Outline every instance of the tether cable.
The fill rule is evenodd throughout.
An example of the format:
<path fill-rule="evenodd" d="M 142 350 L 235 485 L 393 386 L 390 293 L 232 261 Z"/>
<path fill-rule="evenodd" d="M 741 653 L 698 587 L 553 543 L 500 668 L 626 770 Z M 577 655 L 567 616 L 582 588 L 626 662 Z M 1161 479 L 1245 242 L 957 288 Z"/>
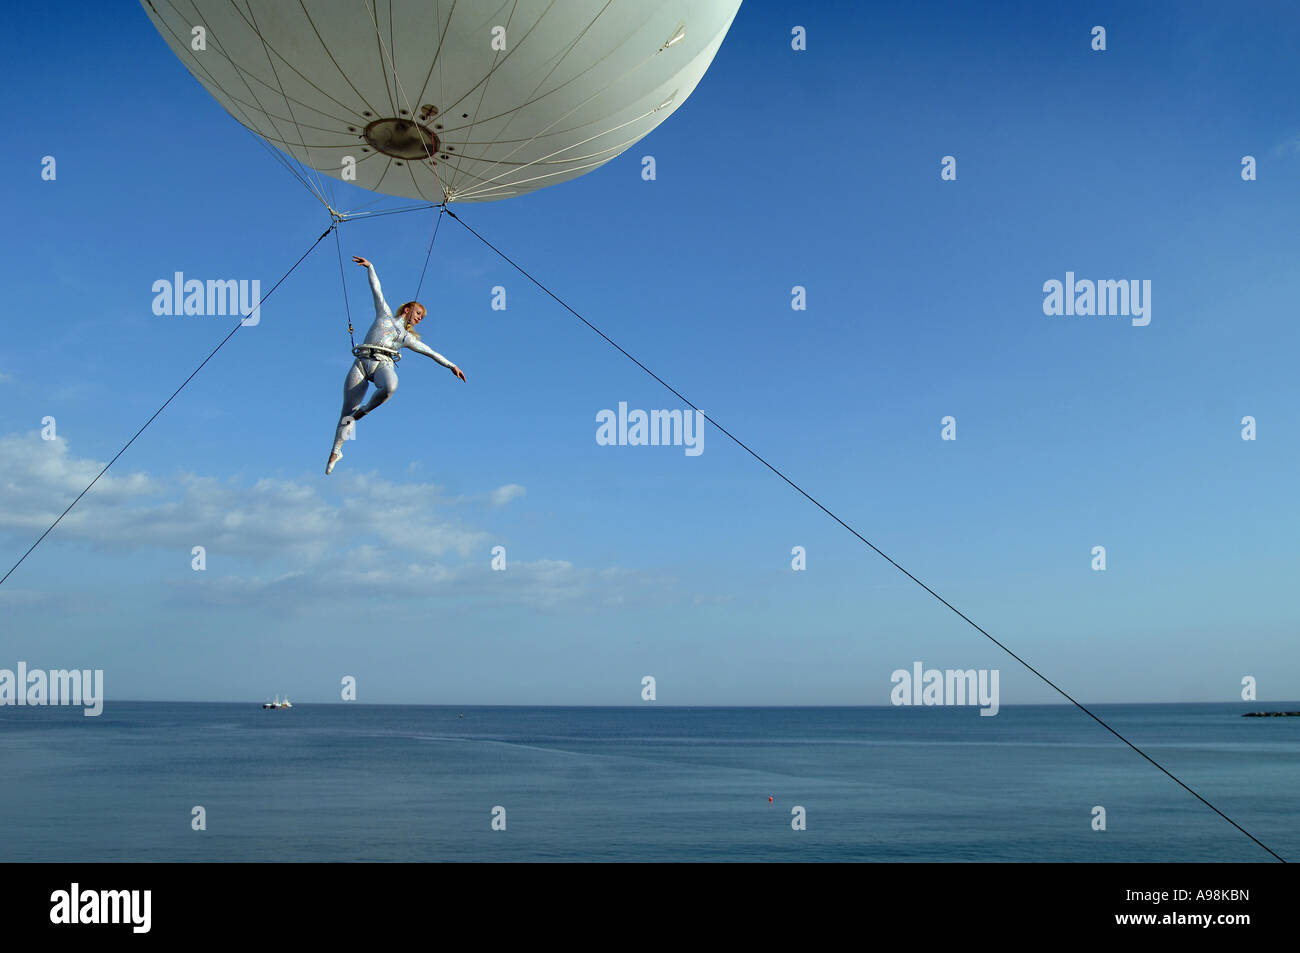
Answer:
<path fill-rule="evenodd" d="M 164 410 L 243 325 L 243 320 L 256 311 L 293 272 L 328 234 L 336 228 L 332 223 L 330 228 L 323 232 L 293 265 L 252 308 L 212 350 L 171 395 L 122 447 L 95 477 L 0 579 L 1 586 L 71 510 L 90 490 L 108 470 Z"/>
<path fill-rule="evenodd" d="M 1081 703 L 1074 698 L 893 559 L 750 447 L 719 424 L 658 375 L 570 306 L 525 269 L 457 216 L 452 210 L 446 209 L 448 214 L 485 245 L 565 309 L 740 447 L 770 470 L 815 506 L 980 633 L 1202 803 L 1280 862 L 1287 861 L 1156 761 Z"/>

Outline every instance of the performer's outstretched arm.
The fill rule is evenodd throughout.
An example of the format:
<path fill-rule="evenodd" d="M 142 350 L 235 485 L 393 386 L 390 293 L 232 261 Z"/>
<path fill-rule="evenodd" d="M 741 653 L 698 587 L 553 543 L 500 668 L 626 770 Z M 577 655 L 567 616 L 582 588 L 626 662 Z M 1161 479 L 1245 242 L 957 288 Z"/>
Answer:
<path fill-rule="evenodd" d="M 391 312 L 383 296 L 382 289 L 373 264 L 363 257 L 354 256 L 353 261 L 367 268 L 370 285 L 375 305 L 376 317 L 392 317 Z"/>
<path fill-rule="evenodd" d="M 403 346 L 432 359 L 452 371 L 462 382 L 466 379 L 464 374 L 457 366 L 442 355 L 430 348 L 421 341 L 408 336 Z"/>

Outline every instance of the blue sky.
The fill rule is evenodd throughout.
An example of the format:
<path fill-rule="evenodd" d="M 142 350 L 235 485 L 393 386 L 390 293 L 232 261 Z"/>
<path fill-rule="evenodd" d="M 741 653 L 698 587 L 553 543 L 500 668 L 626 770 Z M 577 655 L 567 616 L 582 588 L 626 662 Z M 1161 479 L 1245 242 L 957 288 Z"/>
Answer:
<path fill-rule="evenodd" d="M 1243 675 L 1256 676 L 1261 699 L 1295 699 L 1300 678 L 1294 600 L 1297 444 L 1295 223 L 1300 217 L 1300 109 L 1295 100 L 1300 22 L 1286 5 L 968 4 L 778 4 L 747 0 L 701 86 L 665 124 L 622 156 L 581 179 L 514 200 L 458 207 L 460 215 L 668 381 L 930 585 L 1082 701 L 1236 701 Z M 468 385 L 413 353 L 401 363 L 399 394 L 365 422 L 333 477 L 322 476 L 350 357 L 333 239 L 320 247 L 1 588 L 0 666 L 103 668 L 109 698 L 337 700 L 341 676 L 355 675 L 363 702 L 636 705 L 643 674 L 656 677 L 660 704 L 887 704 L 895 668 L 1000 668 L 1003 705 L 1060 698 L 712 429 L 698 458 L 674 448 L 597 446 L 595 416 L 603 408 L 673 409 L 681 404 L 452 222 L 444 222 L 421 296 L 431 307 L 423 338 L 466 370 Z M 15 146 L 1 158 L 9 216 L 2 266 L 11 298 L 0 360 L 0 552 L 5 570 L 230 328 L 226 318 L 154 316 L 152 282 L 173 275 L 276 280 L 328 224 L 320 206 L 186 73 L 138 7 L 84 4 L 75 15 L 37 18 L 0 40 L 9 96 L 26 107 Z M 423 212 L 343 225 L 343 252 L 373 259 L 394 305 L 414 294 L 433 217 Z M 1152 319 L 1044 316 L 1042 284 L 1066 275 L 1152 281 Z M 368 300 L 363 271 L 348 265 L 348 295 L 363 328 Z M 1241 180 L 1241 156 L 1257 157 L 1258 181 Z M 490 571 L 492 546 L 506 546 L 507 572 Z M 957 181 L 939 180 L 943 155 L 957 157 Z M 1089 49 L 1094 24 L 1108 28 L 1108 50 Z M 807 287 L 808 310 L 791 310 L 791 286 Z M 808 50 L 790 50 L 793 25 L 807 27 Z M 57 158 L 57 180 L 41 181 L 41 156 Z M 1258 419 L 1258 440 L 1240 439 L 1242 416 Z M 808 571 L 790 570 L 794 545 L 807 548 Z M 494 285 L 507 287 L 508 310 L 489 308 Z M 957 418 L 957 441 L 939 439 L 944 415 Z M 1093 546 L 1106 546 L 1108 570 L 1091 571 Z M 342 205 L 373 197 L 336 183 Z M 656 157 L 657 180 L 641 180 L 641 156 Z M 190 569 L 194 545 L 207 547 L 207 571 Z M 58 441 L 39 439 L 43 417 L 56 418 Z"/>

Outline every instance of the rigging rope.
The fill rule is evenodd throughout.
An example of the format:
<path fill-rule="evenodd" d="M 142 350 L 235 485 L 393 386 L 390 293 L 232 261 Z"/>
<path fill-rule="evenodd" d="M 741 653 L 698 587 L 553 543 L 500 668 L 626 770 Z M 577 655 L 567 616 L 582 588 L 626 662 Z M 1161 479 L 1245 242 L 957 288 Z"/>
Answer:
<path fill-rule="evenodd" d="M 336 243 L 336 249 L 338 253 L 338 262 L 348 324 L 348 330 L 352 347 L 355 351 L 354 330 L 350 312 L 350 306 L 347 289 L 341 245 L 336 222 L 331 228 L 335 235 Z"/>
<path fill-rule="evenodd" d="M 384 44 L 382 33 L 379 27 L 377 12 L 377 2 L 372 7 L 368 0 L 363 0 L 363 4 L 366 8 L 375 27 L 376 37 L 381 53 L 381 71 L 383 66 L 383 56 L 387 57 L 393 73 L 394 86 L 405 104 L 406 112 L 411 118 L 410 122 L 415 123 L 415 115 L 412 105 L 402 85 L 393 55 Z M 443 184 L 437 168 L 437 161 L 424 138 L 420 136 L 421 145 L 425 152 L 426 159 L 430 164 L 430 168 L 438 185 L 443 205 L 449 200 L 448 188 Z M 413 184 L 423 197 L 423 190 L 419 188 L 414 172 L 409 168 Z M 389 12 L 390 42 L 393 23 L 391 3 Z M 395 113 L 397 109 L 396 103 L 392 102 Z M 441 49 L 441 39 L 439 45 L 439 53 Z M 390 103 L 392 98 L 390 89 Z M 420 126 L 426 131 L 426 127 Z"/>
<path fill-rule="evenodd" d="M 444 203 L 431 203 L 388 209 L 382 209 L 371 211 L 349 212 L 342 216 L 346 221 L 361 221 L 384 216 L 429 209 L 440 208 Z"/>
<path fill-rule="evenodd" d="M 541 290 L 688 406 L 695 411 L 738 446 L 761 463 L 837 523 L 980 633 L 1198 800 L 1277 860 L 1286 863 L 1283 858 L 1152 758 L 1136 745 L 1044 675 L 880 549 L 758 453 L 719 424 L 658 375 L 584 317 L 525 269 L 457 216 L 448 208 L 447 213 L 468 231 Z"/>
<path fill-rule="evenodd" d="M 351 316 L 341 244 L 337 225 L 340 221 L 349 220 L 348 216 L 334 213 L 335 223 L 331 228 L 335 234 L 337 255 L 348 323 L 348 330 L 353 351 L 356 347 L 354 333 L 354 327 Z M 416 292 L 413 300 L 418 300 L 433 248 L 437 238 L 443 214 L 446 209 L 446 203 L 437 206 L 439 211 L 427 250 Z M 395 210 L 393 211 L 412 211 L 425 208 L 421 206 L 412 208 Z"/>
<path fill-rule="evenodd" d="M 198 58 L 193 63 L 238 111 L 243 118 L 236 117 L 242 127 L 278 162 L 307 189 L 309 193 L 328 209 L 330 204 L 319 190 L 289 163 L 288 158 L 277 149 L 269 145 L 266 139 L 256 130 L 255 125 L 237 98 L 225 89 Z M 211 34 L 214 47 L 227 61 L 239 77 L 254 100 L 263 111 L 278 135 L 279 131 L 270 115 L 255 94 L 240 70 L 229 57 L 216 36 Z M 175 42 L 184 47 L 190 40 L 178 36 L 161 16 L 151 0 L 145 0 L 153 13 L 155 21 L 167 30 Z M 177 12 L 174 6 L 168 3 L 173 12 Z M 293 159 L 300 167 L 304 164 Z"/>
<path fill-rule="evenodd" d="M 445 201 L 439 208 L 439 213 L 435 222 L 435 227 L 429 243 L 428 249 L 426 253 L 426 257 L 414 298 L 414 300 L 418 300 L 420 292 L 430 258 L 433 247 L 437 237 L 443 215 L 443 213 L 447 210 Z"/>

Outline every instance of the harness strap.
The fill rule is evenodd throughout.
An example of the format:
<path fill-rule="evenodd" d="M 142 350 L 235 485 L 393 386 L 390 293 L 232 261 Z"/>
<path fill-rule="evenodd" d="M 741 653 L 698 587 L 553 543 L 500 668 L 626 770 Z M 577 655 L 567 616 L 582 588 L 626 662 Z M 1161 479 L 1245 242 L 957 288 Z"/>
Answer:
<path fill-rule="evenodd" d="M 360 345 L 354 347 L 352 351 L 355 357 L 365 360 L 381 360 L 386 359 L 396 362 L 401 360 L 400 351 L 381 346 L 369 345 Z"/>

